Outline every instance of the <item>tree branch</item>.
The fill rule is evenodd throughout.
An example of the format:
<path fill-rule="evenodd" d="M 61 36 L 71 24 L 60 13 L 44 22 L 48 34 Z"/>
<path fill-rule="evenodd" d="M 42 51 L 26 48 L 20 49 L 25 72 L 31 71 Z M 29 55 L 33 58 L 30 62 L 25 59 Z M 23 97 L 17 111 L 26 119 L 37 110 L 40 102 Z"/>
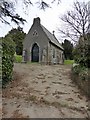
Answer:
<path fill-rule="evenodd" d="M 77 1 L 78 2 L 74 2 L 74 8 L 73 6 L 74 9 L 70 11 L 67 11 L 67 13 L 61 17 L 61 19 L 64 23 L 64 27 L 65 26 L 67 25 L 68 27 L 68 31 L 70 32 L 66 33 L 68 32 L 61 32 L 66 35 L 68 36 L 66 37 L 70 37 L 72 40 L 72 37 L 76 39 L 76 38 L 78 39 L 74 41 L 77 41 L 80 36 L 84 36 L 87 32 L 89 28 L 90 30 L 90 22 L 88 25 L 88 19 L 89 21 L 88 17 L 90 16 L 90 12 L 88 12 L 88 5 L 83 2 L 81 2 L 81 3 Z"/>

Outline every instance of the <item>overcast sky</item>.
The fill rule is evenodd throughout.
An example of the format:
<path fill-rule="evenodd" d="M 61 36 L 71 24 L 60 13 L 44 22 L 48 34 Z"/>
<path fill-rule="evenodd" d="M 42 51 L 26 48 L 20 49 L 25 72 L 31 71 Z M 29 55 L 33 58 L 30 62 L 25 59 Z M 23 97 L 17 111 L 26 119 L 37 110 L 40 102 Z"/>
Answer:
<path fill-rule="evenodd" d="M 41 24 L 45 27 L 46 27 L 51 33 L 54 29 L 56 37 L 59 39 L 60 33 L 59 34 L 57 28 L 62 26 L 62 22 L 61 24 L 60 19 L 59 17 L 65 13 L 66 11 L 71 9 L 72 7 L 73 2 L 77 0 L 61 0 L 61 2 L 58 6 L 57 4 L 57 0 L 56 1 L 53 5 L 52 3 L 51 6 L 53 8 L 48 8 L 44 11 L 39 9 L 37 4 L 33 6 L 31 6 L 28 8 L 27 9 L 26 15 L 25 13 L 23 9 L 22 10 L 22 5 L 20 0 L 18 2 L 18 3 L 16 12 L 22 17 L 26 19 L 27 21 L 27 23 L 26 23 L 22 26 L 25 33 L 29 33 L 28 32 L 33 22 L 33 19 L 37 17 L 40 17 L 41 21 Z M 18 27 L 13 23 L 11 23 L 11 26 L 4 24 L 0 23 L 0 37 L 1 37 L 5 36 L 8 32 L 9 31 L 13 28 L 14 28 Z M 87 2 L 90 0 L 79 0 L 79 2 L 83 2 L 83 1 Z M 51 0 L 44 0 L 48 2 L 46 3 L 51 3 L 49 2 L 53 0 Z M 38 1 L 39 0 L 32 0 L 33 2 L 34 3 Z M 60 42 L 62 42 L 61 40 Z"/>

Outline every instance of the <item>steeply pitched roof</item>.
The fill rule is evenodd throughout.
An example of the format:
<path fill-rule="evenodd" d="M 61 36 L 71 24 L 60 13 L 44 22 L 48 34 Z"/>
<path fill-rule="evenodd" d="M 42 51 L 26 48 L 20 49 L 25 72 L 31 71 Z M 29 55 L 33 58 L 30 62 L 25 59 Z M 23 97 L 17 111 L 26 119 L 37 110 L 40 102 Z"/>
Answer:
<path fill-rule="evenodd" d="M 65 49 L 62 47 L 62 46 L 53 34 L 48 31 L 42 24 L 41 26 L 42 28 L 45 33 L 49 39 L 50 41 L 51 42 L 63 50 Z"/>
<path fill-rule="evenodd" d="M 64 49 L 57 39 L 56 39 L 55 35 L 54 35 L 47 30 L 42 24 L 41 26 L 40 19 L 39 17 L 35 18 L 34 17 L 33 24 L 37 23 L 36 24 L 40 25 L 43 31 L 49 39 L 51 43 L 52 43 L 61 49 L 64 50 Z"/>

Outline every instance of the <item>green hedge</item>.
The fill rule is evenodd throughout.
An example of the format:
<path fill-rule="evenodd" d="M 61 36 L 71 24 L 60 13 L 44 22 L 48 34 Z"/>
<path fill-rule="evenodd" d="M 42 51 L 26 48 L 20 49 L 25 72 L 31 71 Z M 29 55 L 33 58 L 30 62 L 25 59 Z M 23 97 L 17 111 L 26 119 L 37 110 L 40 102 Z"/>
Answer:
<path fill-rule="evenodd" d="M 2 42 L 0 38 L 0 88 L 2 88 Z"/>
<path fill-rule="evenodd" d="M 79 64 L 83 67 L 84 66 L 88 68 L 90 68 L 90 33 L 86 34 L 84 37 L 80 37 L 79 41 L 78 42 L 73 51 L 74 58 L 75 62 Z"/>
<path fill-rule="evenodd" d="M 72 67 L 72 70 L 74 74 L 78 75 L 80 80 L 84 80 L 87 81 L 88 79 L 88 68 L 87 68 L 83 66 L 83 67 L 78 64 L 76 66 Z"/>
<path fill-rule="evenodd" d="M 2 86 L 3 86 L 9 81 L 12 79 L 13 69 L 14 58 L 15 48 L 15 44 L 10 37 L 4 37 L 6 38 L 2 38 L 2 48 L 3 52 L 2 57 Z"/>
<path fill-rule="evenodd" d="M 90 95 L 89 94 L 89 88 L 88 90 L 89 85 L 89 81 L 88 70 L 89 69 L 84 66 L 83 67 L 78 64 L 74 65 L 73 64 L 72 70 L 72 74 L 71 75 L 73 82 L 75 82 L 77 85 L 86 96 Z"/>

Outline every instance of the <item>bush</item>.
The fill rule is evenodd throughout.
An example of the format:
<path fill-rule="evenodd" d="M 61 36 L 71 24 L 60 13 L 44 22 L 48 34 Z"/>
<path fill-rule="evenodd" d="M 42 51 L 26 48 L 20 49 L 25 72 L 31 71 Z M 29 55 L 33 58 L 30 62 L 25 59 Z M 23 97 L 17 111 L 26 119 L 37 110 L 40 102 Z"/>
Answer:
<path fill-rule="evenodd" d="M 6 37 L 2 39 L 2 48 L 3 52 L 2 57 L 2 86 L 3 86 L 9 81 L 12 79 L 13 69 L 14 56 L 15 50 L 15 44 L 10 37 Z"/>
<path fill-rule="evenodd" d="M 83 66 L 83 67 L 78 64 L 76 64 L 76 65 L 72 67 L 72 71 L 75 76 L 75 74 L 78 75 L 79 79 L 84 80 L 88 80 L 88 68 L 87 68 Z"/>
<path fill-rule="evenodd" d="M 2 44 L 1 46 L 2 42 L 2 39 L 0 37 L 0 89 L 2 86 Z"/>
<path fill-rule="evenodd" d="M 88 70 L 89 69 L 84 66 L 83 67 L 78 64 L 77 64 L 73 66 L 72 69 L 72 78 L 73 82 L 75 82 L 81 90 L 81 92 L 85 94 L 87 97 L 89 94 L 89 88 L 88 90 L 89 85 L 88 87 L 89 83 Z"/>
<path fill-rule="evenodd" d="M 72 70 L 73 73 L 75 74 L 79 74 L 80 70 L 80 66 L 78 64 L 74 64 L 76 65 L 73 65 Z"/>
<path fill-rule="evenodd" d="M 87 81 L 88 79 L 88 69 L 82 69 L 79 74 L 80 79 L 83 80 Z"/>
<path fill-rule="evenodd" d="M 82 66 L 84 66 L 90 68 L 90 62 L 89 64 L 90 58 L 90 34 L 85 35 L 84 37 L 80 37 L 80 38 L 77 45 L 76 46 L 73 51 L 74 58 L 75 62 L 81 65 Z"/>

